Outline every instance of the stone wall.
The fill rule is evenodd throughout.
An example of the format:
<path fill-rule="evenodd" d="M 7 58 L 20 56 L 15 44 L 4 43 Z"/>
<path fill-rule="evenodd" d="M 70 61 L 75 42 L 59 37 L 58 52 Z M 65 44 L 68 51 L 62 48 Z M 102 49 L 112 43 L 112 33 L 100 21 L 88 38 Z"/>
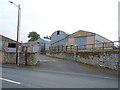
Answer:
<path fill-rule="evenodd" d="M 54 52 L 50 51 L 52 52 L 48 51 L 50 52 L 45 53 L 49 56 L 58 57 L 64 59 L 73 60 L 84 63 L 96 66 L 98 66 L 112 69 L 117 70 L 118 68 L 119 53 L 120 53 L 119 51 L 105 51 L 107 52 L 99 51 L 93 51 L 87 52 L 89 51 L 81 52 Z"/>
<path fill-rule="evenodd" d="M 0 63 L 5 64 L 15 64 L 16 62 L 16 56 L 15 52 L 0 52 L 0 55 L 3 57 L 0 57 Z M 30 65 L 36 65 L 38 62 L 39 61 L 38 56 L 40 54 L 36 53 L 28 53 L 27 56 L 27 64 Z M 25 64 L 25 56 L 23 56 L 23 53 L 19 53 L 19 64 Z"/>
<path fill-rule="evenodd" d="M 2 62 L 2 51 L 0 49 L 0 65 Z"/>

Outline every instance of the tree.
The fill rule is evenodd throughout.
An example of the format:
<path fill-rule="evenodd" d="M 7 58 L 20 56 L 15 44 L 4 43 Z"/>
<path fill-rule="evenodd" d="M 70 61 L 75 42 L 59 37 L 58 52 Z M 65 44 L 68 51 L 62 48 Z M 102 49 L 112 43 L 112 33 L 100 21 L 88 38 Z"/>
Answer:
<path fill-rule="evenodd" d="M 51 36 L 46 36 L 43 38 L 51 40 Z"/>
<path fill-rule="evenodd" d="M 33 31 L 31 32 L 29 32 L 28 37 L 29 39 L 30 37 L 29 41 L 35 41 L 40 38 L 40 36 L 37 32 Z"/>

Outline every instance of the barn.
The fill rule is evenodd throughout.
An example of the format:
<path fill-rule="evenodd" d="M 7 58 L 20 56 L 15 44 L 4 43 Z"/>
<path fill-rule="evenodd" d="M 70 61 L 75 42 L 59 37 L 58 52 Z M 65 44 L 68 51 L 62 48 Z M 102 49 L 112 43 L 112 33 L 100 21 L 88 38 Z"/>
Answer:
<path fill-rule="evenodd" d="M 69 34 L 61 30 L 57 30 L 59 31 L 55 31 L 51 36 L 51 46 L 61 46 L 61 45 L 65 46 L 67 43 L 67 38 Z"/>
<path fill-rule="evenodd" d="M 81 30 L 78 31 L 72 34 L 68 34 L 63 31 L 58 31 L 60 30 L 56 31 L 52 34 L 51 39 L 51 46 L 62 46 L 60 45 L 65 46 L 69 46 L 67 47 L 72 46 L 77 46 L 81 49 L 87 49 L 96 48 L 100 48 L 102 47 L 104 42 L 111 42 L 113 41 L 108 40 L 108 39 L 97 34 L 92 32 Z M 108 47 L 108 46 L 110 47 L 114 44 L 106 43 L 104 45 L 104 47 Z"/>
<path fill-rule="evenodd" d="M 23 52 L 23 49 L 27 47 L 27 51 L 30 52 L 40 52 L 41 53 L 45 51 L 49 50 L 50 42 L 50 40 L 41 38 L 38 39 L 38 40 L 25 43 L 22 43 L 21 46 Z"/>
<path fill-rule="evenodd" d="M 82 30 L 80 30 L 68 36 L 67 46 L 72 46 L 70 45 L 75 46 L 79 46 L 81 48 L 87 48 L 85 49 L 93 48 L 97 48 L 102 47 L 103 43 L 106 42 L 113 42 L 111 41 L 106 38 L 99 35 L 95 33 Z M 105 44 L 106 47 L 111 45 L 113 44 L 107 44 L 109 43 Z"/>
<path fill-rule="evenodd" d="M 49 50 L 50 42 L 52 40 L 41 38 L 39 38 L 39 39 L 34 42 L 36 42 L 39 44 L 38 48 L 39 46 L 39 50 L 40 52 Z M 36 48 L 37 50 L 37 45 Z M 34 47 L 35 47 L 35 46 L 34 45 Z"/>

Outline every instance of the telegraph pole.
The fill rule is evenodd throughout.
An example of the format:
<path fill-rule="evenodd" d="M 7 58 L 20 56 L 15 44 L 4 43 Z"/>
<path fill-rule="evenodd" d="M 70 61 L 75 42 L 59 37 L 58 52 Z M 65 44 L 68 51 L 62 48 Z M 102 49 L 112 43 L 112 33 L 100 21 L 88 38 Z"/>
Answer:
<path fill-rule="evenodd" d="M 18 52 L 19 48 L 19 44 L 18 40 L 19 42 L 19 37 L 20 25 L 20 21 L 21 11 L 20 4 L 17 5 L 15 4 L 11 1 L 9 1 L 10 3 L 15 5 L 18 9 L 18 14 L 17 27 L 17 36 L 16 49 L 16 64 L 20 65 L 19 64 L 18 61 L 19 63 L 18 58 Z"/>

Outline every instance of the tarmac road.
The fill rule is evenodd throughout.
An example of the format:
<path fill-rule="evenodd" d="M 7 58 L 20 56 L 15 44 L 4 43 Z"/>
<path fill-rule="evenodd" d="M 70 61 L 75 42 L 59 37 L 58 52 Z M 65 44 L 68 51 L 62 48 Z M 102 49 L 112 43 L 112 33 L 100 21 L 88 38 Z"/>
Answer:
<path fill-rule="evenodd" d="M 40 54 L 41 66 L 33 69 L 32 68 L 24 67 L 18 67 L 14 65 L 3 65 L 2 72 L 2 78 L 0 78 L 0 79 L 2 82 L 2 87 L 5 88 L 118 88 L 118 79 L 117 75 L 113 75 L 104 73 L 97 71 L 92 70 L 79 65 L 79 64 L 68 61 L 66 61 L 58 59 L 48 57 L 41 55 Z"/>

